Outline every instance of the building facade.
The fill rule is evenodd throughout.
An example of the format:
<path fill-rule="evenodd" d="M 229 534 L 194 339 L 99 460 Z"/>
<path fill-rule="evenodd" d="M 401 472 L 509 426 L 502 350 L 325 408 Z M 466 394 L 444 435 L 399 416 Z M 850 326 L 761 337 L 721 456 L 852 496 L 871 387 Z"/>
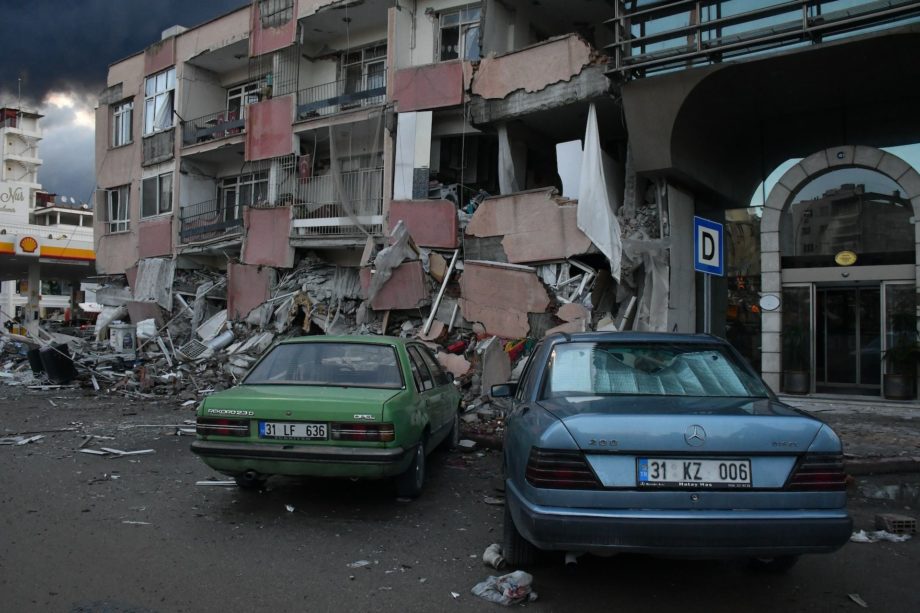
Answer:
<path fill-rule="evenodd" d="M 2 163 L 0 170 L 0 326 L 13 319 L 26 326 L 34 334 L 41 319 L 57 313 L 76 312 L 76 305 L 80 300 L 80 280 L 92 274 L 95 257 L 93 243 L 93 211 L 88 204 L 65 201 L 57 202 L 55 195 L 42 191 L 38 173 L 42 163 L 38 151 L 42 134 L 40 126 L 41 115 L 19 109 L 3 108 L 0 112 L 0 159 Z"/>
<path fill-rule="evenodd" d="M 795 286 L 810 274 L 811 292 L 827 290 L 827 253 L 844 244 L 861 253 L 847 280 L 875 273 L 862 265 L 915 266 L 915 259 L 875 254 L 880 228 L 904 221 L 901 211 L 917 207 L 913 176 L 880 148 L 920 142 L 915 113 L 916 67 L 898 62 L 868 66 L 865 57 L 908 57 L 918 49 L 918 2 L 841 7 L 835 2 L 767 3 L 753 11 L 738 11 L 739 2 L 561 2 L 416 0 L 412 1 L 257 0 L 191 29 L 176 26 L 145 50 L 111 65 L 97 112 L 96 248 L 100 273 L 131 276 L 142 259 L 168 256 L 180 267 L 210 266 L 229 270 L 228 293 L 248 293 L 263 267 L 289 269 L 308 252 L 344 266 L 367 266 L 367 256 L 401 220 L 419 246 L 448 254 L 459 247 L 465 260 L 460 305 L 464 317 L 503 337 L 538 336 L 558 322 L 531 293 L 517 305 L 483 289 L 494 283 L 548 286 L 561 304 L 576 297 L 565 289 L 568 278 L 580 275 L 591 291 L 577 299 L 615 328 L 693 332 L 704 329 L 702 276 L 693 270 L 693 216 L 726 222 L 730 276 L 712 283 L 712 330 L 728 337 L 781 389 L 783 316 L 796 310 Z M 825 225 L 813 209 L 808 243 L 796 195 L 812 181 L 842 168 L 878 171 L 894 183 L 885 198 L 829 199 Z M 876 341 L 863 330 L 832 342 L 819 333 L 816 297 L 805 308 L 808 356 L 837 354 L 836 341 L 865 356 L 854 368 L 884 374 L 884 303 Z M 407 285 L 369 302 L 374 311 L 410 308 L 425 301 Z M 764 197 L 761 205 L 750 210 L 751 198 L 771 170 L 789 159 L 803 159 Z M 825 368 L 810 378 L 809 392 L 833 389 Z M 899 268 L 884 271 L 886 280 L 917 284 Z M 763 294 L 778 297 L 781 306 L 762 311 Z M 786 254 L 780 247 L 789 243 L 814 252 Z M 877 385 L 856 381 L 851 387 L 877 392 Z M 867 82 L 855 92 L 846 86 L 855 78 Z M 895 231 L 902 243 L 914 228 Z M 844 299 L 873 300 L 872 292 Z"/>

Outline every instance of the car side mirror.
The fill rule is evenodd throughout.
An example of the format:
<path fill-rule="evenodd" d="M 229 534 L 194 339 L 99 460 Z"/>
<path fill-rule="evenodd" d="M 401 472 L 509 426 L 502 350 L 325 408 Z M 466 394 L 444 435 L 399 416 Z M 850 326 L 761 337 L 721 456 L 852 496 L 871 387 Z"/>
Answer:
<path fill-rule="evenodd" d="M 491 396 L 495 398 L 512 397 L 517 391 L 517 382 L 509 382 L 504 384 L 496 384 L 491 386 Z"/>

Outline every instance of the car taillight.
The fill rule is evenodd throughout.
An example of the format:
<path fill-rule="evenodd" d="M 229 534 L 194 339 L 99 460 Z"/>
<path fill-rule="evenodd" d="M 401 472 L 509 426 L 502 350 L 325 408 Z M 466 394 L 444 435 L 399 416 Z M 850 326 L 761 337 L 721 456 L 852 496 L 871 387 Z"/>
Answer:
<path fill-rule="evenodd" d="M 395 430 L 393 424 L 387 423 L 378 424 L 362 423 L 332 423 L 330 428 L 332 440 L 370 441 L 385 442 L 391 442 L 395 440 Z"/>
<path fill-rule="evenodd" d="M 786 489 L 798 491 L 840 491 L 846 489 L 846 474 L 844 469 L 843 456 L 839 454 L 809 454 L 801 458 L 787 484 Z"/>
<path fill-rule="evenodd" d="M 229 436 L 248 437 L 250 434 L 250 422 L 246 419 L 208 418 L 198 417 L 196 423 L 196 432 L 200 435 L 208 435 Z"/>
<path fill-rule="evenodd" d="M 525 475 L 527 480 L 532 486 L 540 488 L 565 489 L 599 489 L 601 484 L 592 470 L 581 451 L 573 450 L 551 450 L 532 448 L 528 461 Z"/>

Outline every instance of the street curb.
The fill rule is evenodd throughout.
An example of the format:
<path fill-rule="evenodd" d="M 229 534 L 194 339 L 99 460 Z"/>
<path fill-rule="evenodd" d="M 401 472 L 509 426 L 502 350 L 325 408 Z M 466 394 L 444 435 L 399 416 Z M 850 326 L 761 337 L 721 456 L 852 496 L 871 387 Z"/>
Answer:
<path fill-rule="evenodd" d="M 853 475 L 889 474 L 894 473 L 915 473 L 920 472 L 920 457 L 889 457 L 845 459 L 844 465 L 847 473 Z"/>

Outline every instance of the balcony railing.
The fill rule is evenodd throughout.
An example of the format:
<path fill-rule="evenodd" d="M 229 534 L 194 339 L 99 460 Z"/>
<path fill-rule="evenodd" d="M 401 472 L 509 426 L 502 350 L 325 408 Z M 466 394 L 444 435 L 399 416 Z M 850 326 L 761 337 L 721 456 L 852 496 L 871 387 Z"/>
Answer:
<path fill-rule="evenodd" d="M 323 84 L 300 90 L 297 95 L 297 121 L 317 117 L 336 114 L 340 112 L 384 103 L 386 98 L 386 71 L 381 71 L 367 74 L 363 84 L 346 83 L 345 79 Z"/>
<path fill-rule="evenodd" d="M 686 68 L 730 59 L 803 43 L 816 43 L 831 37 L 863 32 L 920 16 L 920 4 L 914 0 L 854 0 L 844 3 L 833 0 L 765 0 L 755 3 L 738 0 L 650 0 L 639 3 L 627 3 L 620 0 L 614 4 L 615 17 L 606 23 L 613 28 L 615 41 L 606 47 L 612 58 L 608 71 L 627 78 L 646 76 L 660 71 Z"/>
<path fill-rule="evenodd" d="M 380 234 L 383 225 L 382 192 L 383 168 L 375 168 L 341 173 L 341 186 L 337 189 L 333 174 L 316 176 L 302 181 L 296 191 L 292 228 L 293 237 L 360 237 L 367 233 Z M 343 197 L 337 196 L 340 188 Z"/>
<path fill-rule="evenodd" d="M 242 211 L 240 206 L 223 206 L 220 200 L 215 199 L 182 207 L 180 214 L 180 242 L 185 243 L 200 242 L 224 236 L 230 236 L 240 233 L 242 228 Z"/>
<path fill-rule="evenodd" d="M 183 147 L 240 134 L 245 131 L 245 121 L 238 111 L 220 111 L 194 119 L 184 121 L 182 126 L 183 130 Z"/>

